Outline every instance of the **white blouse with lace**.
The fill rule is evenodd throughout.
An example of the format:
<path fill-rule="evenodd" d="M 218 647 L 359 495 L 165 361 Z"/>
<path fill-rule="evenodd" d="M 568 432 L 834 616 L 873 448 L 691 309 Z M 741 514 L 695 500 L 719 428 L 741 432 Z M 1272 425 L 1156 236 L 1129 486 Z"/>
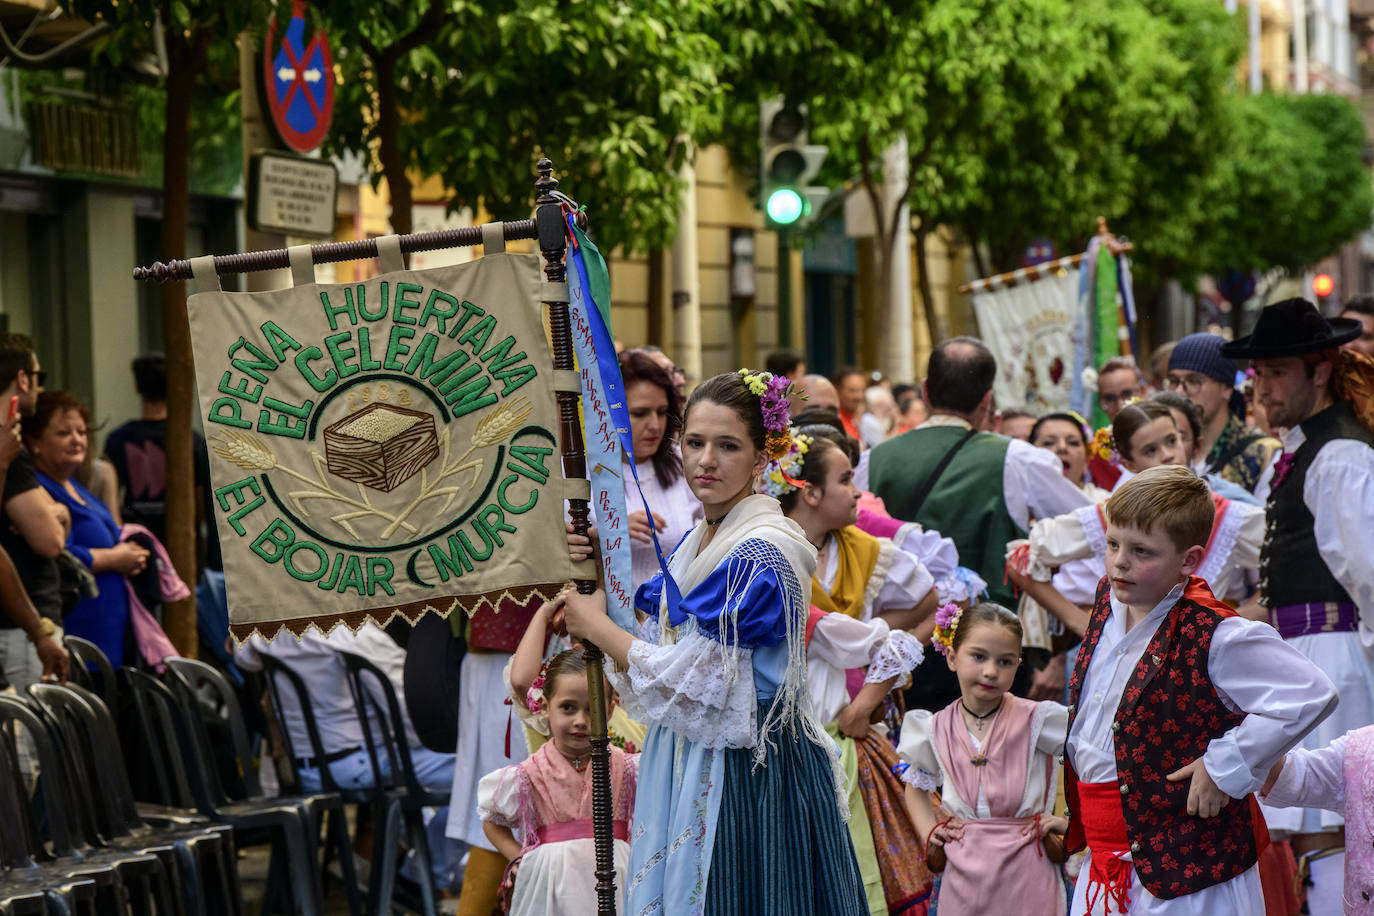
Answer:
<path fill-rule="evenodd" d="M 943 806 L 953 816 L 963 818 L 984 818 L 992 816 L 980 790 L 979 799 L 967 800 L 959 797 L 952 780 L 947 778 L 947 763 L 936 751 L 933 722 L 934 714 L 926 710 L 913 710 L 907 713 L 902 725 L 898 754 L 908 765 L 901 778 L 905 783 L 927 791 L 941 789 Z M 1043 801 L 1048 797 L 1052 803 L 1057 791 L 1058 765 L 1047 766 L 1036 758 L 1041 755 L 1056 757 L 1063 749 L 1068 727 L 1067 707 L 1051 701 L 1041 701 L 1032 712 L 1030 749 L 1027 761 L 1027 783 L 1015 817 L 1027 817 L 1049 812 Z M 976 737 L 970 734 L 976 749 L 978 745 Z"/>
<path fill-rule="evenodd" d="M 1231 500 L 1197 574 L 1205 580 L 1218 598 L 1240 599 L 1246 596 L 1245 574 L 1258 568 L 1260 547 L 1265 533 L 1265 517 L 1263 508 Z M 1067 514 L 1035 522 L 1030 532 L 1029 575 L 1038 581 L 1050 581 L 1053 568 L 1075 560 L 1094 558 L 1100 575 L 1105 574 L 1106 535 L 1097 506 L 1088 506 Z"/>
<path fill-rule="evenodd" d="M 833 723 L 850 701 L 846 678 L 846 669 L 866 667 L 865 683 L 879 683 L 911 671 L 919 664 L 923 656 L 922 646 L 915 637 L 903 630 L 892 631 L 882 618 L 862 622 L 841 613 L 830 613 L 820 618 L 813 631 L 807 649 L 807 683 L 818 718 L 823 723 Z"/>

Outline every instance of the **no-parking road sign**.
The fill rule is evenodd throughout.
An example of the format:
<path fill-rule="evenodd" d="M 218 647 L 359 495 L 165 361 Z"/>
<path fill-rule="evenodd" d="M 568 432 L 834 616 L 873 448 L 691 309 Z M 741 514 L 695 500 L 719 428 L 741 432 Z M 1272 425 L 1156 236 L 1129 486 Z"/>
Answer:
<path fill-rule="evenodd" d="M 332 116 L 334 100 L 334 76 L 328 39 L 323 29 L 316 29 L 309 43 L 305 44 L 306 23 L 304 1 L 296 0 L 285 34 L 278 41 L 275 18 L 268 26 L 264 52 L 264 86 L 268 109 L 279 134 L 286 145 L 297 152 L 308 153 L 321 146 Z"/>

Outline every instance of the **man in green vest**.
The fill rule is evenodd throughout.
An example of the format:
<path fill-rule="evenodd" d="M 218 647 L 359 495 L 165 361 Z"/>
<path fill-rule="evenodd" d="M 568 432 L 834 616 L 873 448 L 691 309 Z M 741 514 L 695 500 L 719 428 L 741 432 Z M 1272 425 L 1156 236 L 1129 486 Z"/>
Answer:
<path fill-rule="evenodd" d="M 986 431 L 992 407 L 996 360 L 980 339 L 959 336 L 936 345 L 930 357 L 924 391 L 931 416 L 917 428 L 881 443 L 863 455 L 854 482 L 882 498 L 889 513 L 897 519 L 916 522 L 955 541 L 960 564 L 977 572 L 989 585 L 990 599 L 1014 610 L 1018 601 L 1010 584 L 1004 584 L 1005 548 L 1009 541 L 1025 537 L 1032 520 L 1060 515 L 1091 503 L 1087 496 L 1063 476 L 1062 462 L 1050 451 Z M 907 703 L 938 711 L 958 696 L 957 683 L 942 661 L 921 665 Z M 1025 663 L 1013 688 L 1022 695 L 1030 677 Z M 1023 654 L 1030 667 L 1043 667 L 1046 660 L 1030 649 Z"/>

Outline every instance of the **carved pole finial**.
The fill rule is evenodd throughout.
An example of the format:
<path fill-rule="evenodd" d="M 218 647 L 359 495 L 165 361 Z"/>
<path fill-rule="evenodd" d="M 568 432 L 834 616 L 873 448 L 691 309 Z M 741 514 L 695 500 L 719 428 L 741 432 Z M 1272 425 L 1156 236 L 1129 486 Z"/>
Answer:
<path fill-rule="evenodd" d="M 553 163 L 549 158 L 545 157 L 539 160 L 536 166 L 540 176 L 535 183 L 535 189 L 540 193 L 535 203 L 540 204 L 553 202 L 553 193 L 559 187 L 559 181 L 552 176 L 553 170 Z"/>

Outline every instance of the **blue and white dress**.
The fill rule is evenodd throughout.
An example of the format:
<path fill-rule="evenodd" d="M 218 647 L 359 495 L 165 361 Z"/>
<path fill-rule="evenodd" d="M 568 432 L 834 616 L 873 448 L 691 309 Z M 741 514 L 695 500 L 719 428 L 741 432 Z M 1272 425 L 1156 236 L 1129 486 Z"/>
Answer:
<path fill-rule="evenodd" d="M 838 914 L 867 914 L 860 874 L 842 812 L 848 809 L 835 746 L 811 712 L 806 682 L 805 627 L 816 554 L 798 525 L 783 516 L 774 498 L 755 495 L 740 501 L 720 524 L 712 542 L 700 548 L 709 527 L 699 524 L 675 551 L 668 564 L 683 596 L 679 608 L 668 610 L 660 573 L 639 590 L 635 606 L 649 616 L 628 654 L 628 669 L 610 674 L 628 713 L 649 726 L 640 763 L 628 885 L 628 914 Z"/>

